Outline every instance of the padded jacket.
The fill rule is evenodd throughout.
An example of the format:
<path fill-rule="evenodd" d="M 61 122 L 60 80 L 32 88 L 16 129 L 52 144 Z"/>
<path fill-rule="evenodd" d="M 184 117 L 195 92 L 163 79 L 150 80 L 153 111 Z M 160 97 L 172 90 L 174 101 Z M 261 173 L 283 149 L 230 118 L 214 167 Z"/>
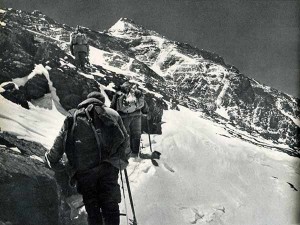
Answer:
<path fill-rule="evenodd" d="M 109 157 L 105 160 L 111 164 L 115 167 L 122 170 L 126 168 L 128 164 L 128 160 L 131 152 L 129 145 L 129 136 L 124 126 L 121 118 L 119 114 L 114 110 L 104 106 L 102 102 L 95 98 L 89 98 L 78 105 L 78 108 L 86 107 L 91 104 L 95 105 L 99 107 L 103 110 L 105 115 L 109 120 L 110 123 L 113 123 L 115 128 L 119 129 L 120 133 L 124 134 L 121 136 L 117 136 L 111 133 L 112 131 L 109 126 L 100 132 L 104 133 L 105 142 L 110 144 L 106 146 L 110 153 Z M 68 152 L 73 150 L 68 148 L 67 143 L 68 135 L 70 131 L 72 126 L 73 116 L 71 111 L 70 115 L 66 118 L 58 136 L 57 136 L 51 149 L 45 155 L 49 162 L 54 164 L 58 162 L 62 157 L 65 152 L 68 158 Z M 75 169 L 73 172 L 76 173 Z"/>

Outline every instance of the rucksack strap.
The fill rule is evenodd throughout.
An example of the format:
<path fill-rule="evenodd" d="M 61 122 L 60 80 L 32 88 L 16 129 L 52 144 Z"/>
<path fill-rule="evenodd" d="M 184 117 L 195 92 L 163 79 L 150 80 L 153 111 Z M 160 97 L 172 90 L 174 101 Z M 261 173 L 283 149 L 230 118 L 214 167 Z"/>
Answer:
<path fill-rule="evenodd" d="M 95 138 L 97 143 L 97 147 L 99 152 L 100 163 L 101 161 L 101 157 L 102 159 L 101 152 L 101 144 L 100 139 L 93 123 L 93 121 L 89 113 L 89 108 L 93 108 L 92 107 L 88 107 L 91 105 L 89 105 L 86 109 L 85 107 L 85 113 L 88 119 L 88 121 L 94 133 Z"/>
<path fill-rule="evenodd" d="M 78 112 L 78 110 L 76 110 L 73 115 L 73 120 L 70 136 L 72 141 L 73 140 L 74 142 L 74 132 L 76 125 L 76 120 Z"/>
<path fill-rule="evenodd" d="M 93 121 L 89 113 L 89 112 L 93 107 L 93 105 L 89 105 L 88 107 L 84 109 L 86 115 L 90 126 L 91 126 L 92 129 L 97 143 L 97 147 L 99 152 L 99 155 L 100 163 L 102 158 L 101 153 L 101 142 L 100 137 L 99 137 L 95 127 L 93 123 Z M 73 140 L 74 142 L 74 132 L 76 125 L 77 121 L 77 116 L 79 112 L 80 111 L 76 110 L 73 116 L 73 122 L 70 135 L 72 141 Z"/>

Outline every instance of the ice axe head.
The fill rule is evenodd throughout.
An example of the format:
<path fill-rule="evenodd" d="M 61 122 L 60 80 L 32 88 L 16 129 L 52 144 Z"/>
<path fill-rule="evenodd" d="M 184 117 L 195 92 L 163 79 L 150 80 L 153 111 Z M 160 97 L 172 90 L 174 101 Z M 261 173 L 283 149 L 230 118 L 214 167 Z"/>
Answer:
<path fill-rule="evenodd" d="M 155 152 L 152 152 L 151 157 L 153 159 L 160 159 L 160 157 L 161 153 L 157 151 L 153 151 Z"/>

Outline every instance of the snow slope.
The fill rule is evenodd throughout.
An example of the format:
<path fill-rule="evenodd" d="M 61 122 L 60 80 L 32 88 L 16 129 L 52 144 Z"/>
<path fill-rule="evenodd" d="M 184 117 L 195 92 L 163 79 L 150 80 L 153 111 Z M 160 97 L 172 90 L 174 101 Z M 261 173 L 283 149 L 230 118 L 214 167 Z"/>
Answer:
<path fill-rule="evenodd" d="M 164 225 L 207 224 L 253 225 L 257 224 L 278 225 L 299 224 L 297 202 L 300 198 L 299 192 L 291 188 L 291 184 L 299 191 L 299 172 L 300 160 L 282 153 L 259 147 L 235 138 L 228 138 L 226 131 L 220 126 L 202 118 L 200 114 L 181 107 L 181 111 L 164 111 L 163 135 L 152 136 L 153 149 L 162 152 L 162 158 L 159 162 L 159 167 L 154 167 L 149 160 L 132 160 L 128 170 L 130 174 L 131 186 L 135 203 L 137 218 L 139 223 L 145 225 L 159 224 Z M 146 147 L 143 151 L 149 152 L 147 135 L 143 135 L 143 142 Z"/>
<path fill-rule="evenodd" d="M 151 135 L 154 150 L 162 152 L 162 158 L 158 161 L 159 167 L 153 166 L 150 160 L 130 159 L 128 170 L 136 213 L 139 224 L 148 225 L 222 224 L 238 225 L 269 224 L 276 225 L 299 224 L 300 220 L 296 218 L 297 212 L 297 201 L 300 197 L 299 192 L 299 176 L 300 160 L 282 153 L 259 147 L 235 138 L 230 138 L 226 130 L 221 126 L 201 117 L 201 113 L 192 111 L 181 106 L 179 111 L 168 110 L 164 112 L 163 135 Z M 0 96 L 0 118 L 1 130 L 10 131 L 25 139 L 40 142 L 49 149 L 63 122 L 64 116 L 57 111 L 53 103 L 52 110 L 37 107 L 33 105 L 27 110 L 7 100 Z M 144 147 L 143 152 L 150 152 L 147 134 L 143 134 L 142 138 Z M 127 195 L 126 203 L 129 217 L 131 217 L 130 206 Z M 121 211 L 125 212 L 124 200 L 120 205 Z M 122 217 L 121 221 L 123 225 L 127 224 L 126 217 Z"/>
<path fill-rule="evenodd" d="M 52 109 L 48 109 L 36 106 L 30 104 L 30 109 L 28 110 L 18 105 L 11 102 L 0 95 L 0 124 L 1 132 L 6 131 L 15 134 L 18 138 L 33 141 L 38 142 L 42 144 L 47 148 L 51 148 L 55 138 L 59 131 L 63 123 L 65 117 L 57 110 L 53 101 L 52 102 Z"/>

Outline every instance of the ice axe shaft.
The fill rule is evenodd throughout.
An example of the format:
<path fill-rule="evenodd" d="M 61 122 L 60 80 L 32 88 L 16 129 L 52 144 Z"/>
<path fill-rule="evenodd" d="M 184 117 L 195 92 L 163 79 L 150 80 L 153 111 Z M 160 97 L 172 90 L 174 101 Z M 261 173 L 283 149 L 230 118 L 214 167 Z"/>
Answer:
<path fill-rule="evenodd" d="M 125 178 L 127 186 L 129 197 L 130 202 L 133 216 L 133 219 L 132 223 L 133 225 L 137 225 L 137 220 L 135 214 L 134 206 L 132 196 L 130 187 L 129 180 L 128 176 L 127 171 L 128 170 L 124 169 Z"/>

